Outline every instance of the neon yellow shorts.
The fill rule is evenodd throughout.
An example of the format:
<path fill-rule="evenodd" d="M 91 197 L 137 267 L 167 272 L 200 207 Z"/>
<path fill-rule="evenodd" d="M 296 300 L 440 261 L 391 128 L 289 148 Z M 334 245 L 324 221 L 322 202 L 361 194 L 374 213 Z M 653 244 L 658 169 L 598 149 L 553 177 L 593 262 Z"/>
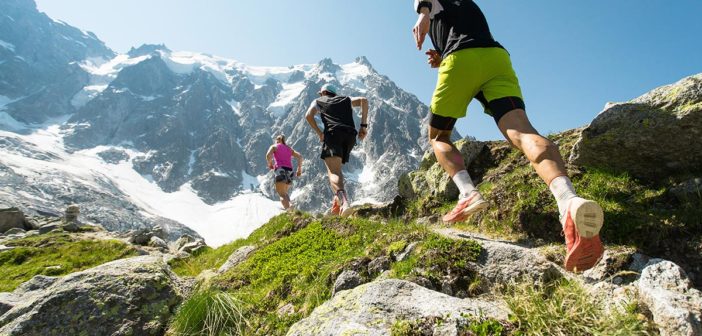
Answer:
<path fill-rule="evenodd" d="M 483 105 L 486 113 L 494 117 L 497 122 L 505 114 L 515 109 L 525 109 L 520 86 L 507 51 L 501 48 L 468 48 L 449 54 L 440 65 L 437 85 L 432 98 L 431 107 L 432 113 L 439 116 L 457 119 L 465 116 L 470 102 L 474 98 L 479 100 Z"/>

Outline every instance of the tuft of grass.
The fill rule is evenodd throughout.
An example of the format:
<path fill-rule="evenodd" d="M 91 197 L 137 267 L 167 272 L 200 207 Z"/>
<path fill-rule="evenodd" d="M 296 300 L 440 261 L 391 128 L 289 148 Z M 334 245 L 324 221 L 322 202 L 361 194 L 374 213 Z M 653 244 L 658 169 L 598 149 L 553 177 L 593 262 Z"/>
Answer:
<path fill-rule="evenodd" d="M 172 320 L 167 334 L 174 336 L 208 336 L 231 335 L 245 335 L 247 324 L 243 302 L 230 293 L 209 289 L 204 289 L 196 292 L 186 301 L 181 305 Z"/>
<path fill-rule="evenodd" d="M 8 245 L 16 248 L 0 253 L 0 292 L 8 292 L 13 290 L 19 285 L 37 275 L 58 276 L 84 270 L 111 261 L 137 255 L 136 250 L 131 246 L 123 242 L 115 240 L 83 240 L 67 233 L 52 233 L 10 241 Z"/>
<path fill-rule="evenodd" d="M 504 289 L 503 296 L 513 314 L 511 318 L 516 325 L 517 331 L 530 335 L 656 335 L 653 325 L 640 314 L 636 303 L 630 304 L 622 310 L 607 314 L 602 304 L 575 281 L 562 280 L 551 283 L 536 285 L 529 283 L 515 284 Z"/>

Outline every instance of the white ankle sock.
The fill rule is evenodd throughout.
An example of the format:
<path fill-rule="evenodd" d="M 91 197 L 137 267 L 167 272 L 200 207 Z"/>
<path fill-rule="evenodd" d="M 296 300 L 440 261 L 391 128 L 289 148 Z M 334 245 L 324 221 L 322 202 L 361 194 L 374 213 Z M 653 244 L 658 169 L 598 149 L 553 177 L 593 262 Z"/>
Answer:
<path fill-rule="evenodd" d="M 466 170 L 461 170 L 453 176 L 453 180 L 456 185 L 459 189 L 459 199 L 467 198 L 472 192 L 476 190 L 471 178 Z"/>
<path fill-rule="evenodd" d="M 551 185 L 550 183 L 549 188 L 556 199 L 559 212 L 561 219 L 565 216 L 569 202 L 573 198 L 577 197 L 577 195 L 572 184 L 570 180 L 567 176 L 561 176 L 552 180 Z"/>

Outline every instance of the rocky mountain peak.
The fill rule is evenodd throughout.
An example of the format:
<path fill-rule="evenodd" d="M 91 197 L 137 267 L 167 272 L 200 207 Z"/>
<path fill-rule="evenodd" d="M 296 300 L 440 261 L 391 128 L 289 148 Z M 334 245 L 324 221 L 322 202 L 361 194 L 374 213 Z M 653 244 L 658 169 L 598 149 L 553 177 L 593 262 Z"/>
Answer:
<path fill-rule="evenodd" d="M 366 56 L 360 56 L 355 59 L 355 63 L 366 66 L 367 67 L 370 69 L 373 69 L 373 67 L 369 60 L 368 60 Z"/>
<path fill-rule="evenodd" d="M 168 53 L 172 51 L 164 45 L 166 44 L 143 44 L 137 48 L 132 47 L 127 53 L 128 56 L 133 58 L 141 56 L 150 55 L 156 52 L 161 51 Z"/>

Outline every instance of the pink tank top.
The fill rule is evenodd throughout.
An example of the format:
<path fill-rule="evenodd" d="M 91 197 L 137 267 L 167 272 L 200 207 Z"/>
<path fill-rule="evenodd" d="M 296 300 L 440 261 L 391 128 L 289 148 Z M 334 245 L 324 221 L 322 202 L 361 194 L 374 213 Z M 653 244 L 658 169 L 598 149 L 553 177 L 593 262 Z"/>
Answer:
<path fill-rule="evenodd" d="M 276 150 L 274 153 L 275 165 L 275 169 L 283 167 L 287 168 L 292 169 L 292 151 L 287 145 L 283 144 L 277 144 Z"/>

